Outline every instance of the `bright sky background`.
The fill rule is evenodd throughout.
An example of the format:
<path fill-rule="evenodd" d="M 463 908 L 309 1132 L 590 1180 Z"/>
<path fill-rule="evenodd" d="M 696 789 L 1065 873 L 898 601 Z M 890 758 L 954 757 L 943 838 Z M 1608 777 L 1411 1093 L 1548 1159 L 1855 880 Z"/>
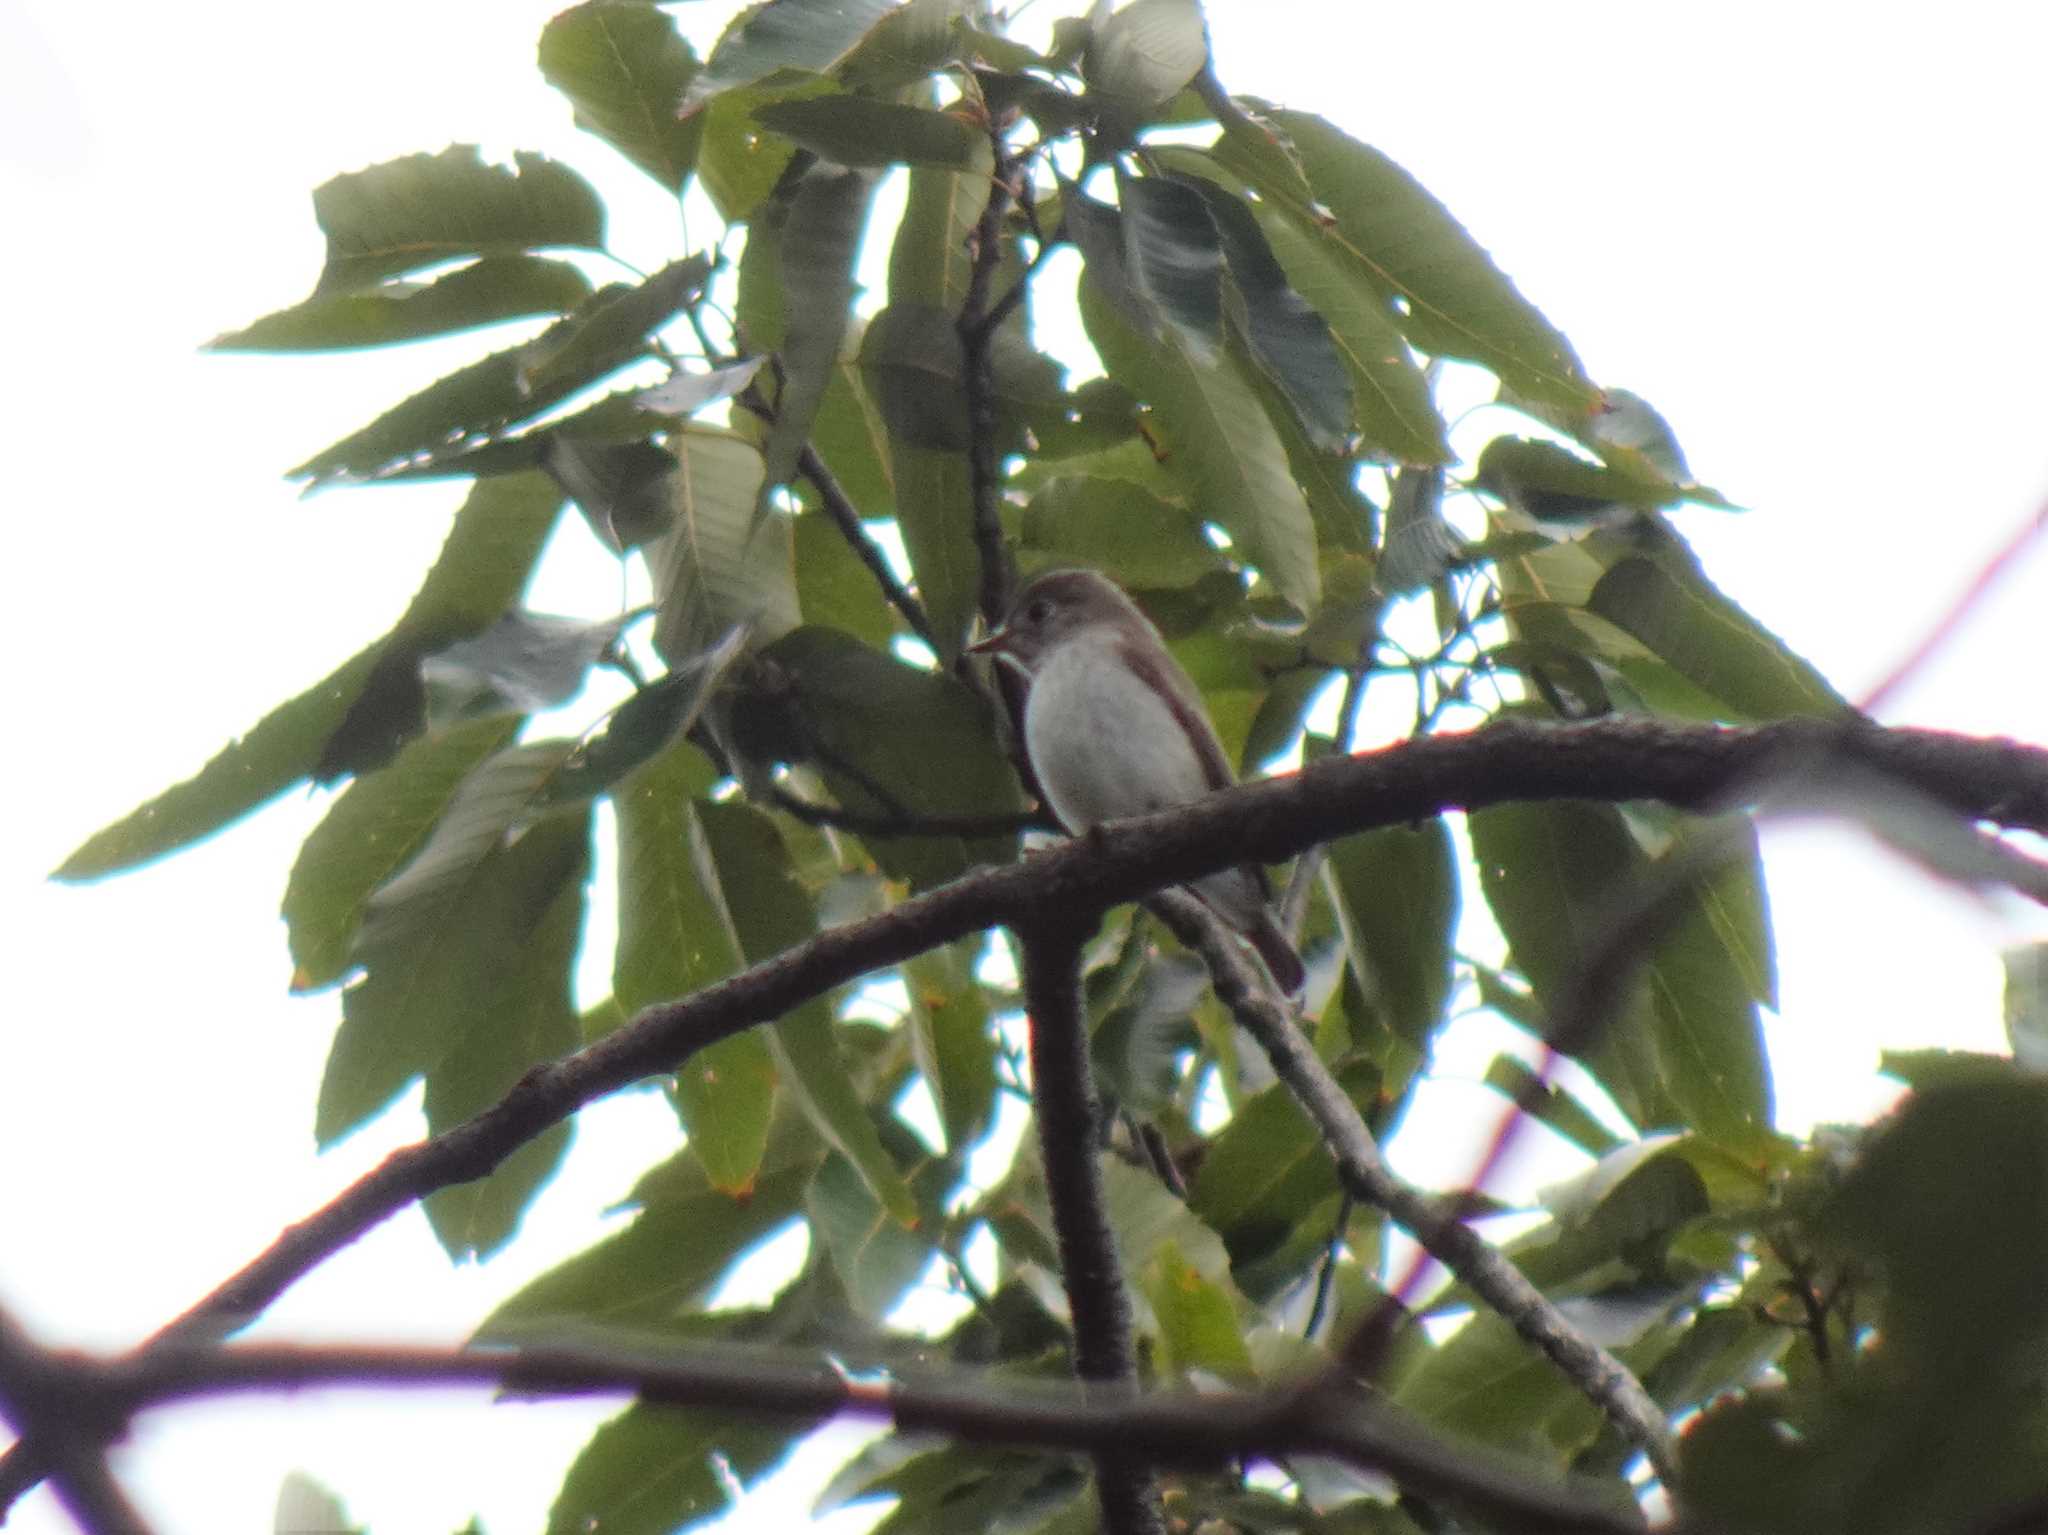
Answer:
<path fill-rule="evenodd" d="M 611 202 L 619 251 L 646 266 L 678 250 L 673 205 L 572 125 L 531 64 L 548 0 L 311 9 L 240 0 L 115 8 L 0 0 L 0 196 L 8 210 L 11 556 L 0 570 L 12 748 L 0 867 L 12 995 L 0 1089 L 0 1298 L 52 1341 L 125 1346 L 182 1309 L 418 1126 L 400 1113 L 316 1160 L 309 1123 L 335 1000 L 292 1001 L 277 902 L 292 854 L 324 804 L 301 794 L 163 866 L 80 890 L 42 878 L 85 835 L 176 779 L 389 624 L 438 546 L 460 488 L 377 489 L 298 501 L 281 471 L 481 347 L 474 337 L 381 354 L 300 360 L 201 356 L 198 344 L 309 292 L 322 256 L 307 194 L 333 173 L 458 140 L 549 151 L 589 174 Z M 1885 674 L 2048 492 L 2048 321 L 2038 73 L 2048 15 L 2012 4 L 1843 9 L 1209 0 L 1217 57 L 1231 86 L 1325 114 L 1392 155 L 1442 198 L 1577 346 L 1596 379 L 1642 392 L 1673 421 L 1696 473 L 1751 510 L 1682 518 L 1715 579 L 1855 696 Z M 1894 1090 L 1871 1075 L 1879 1042 L 2000 1048 L 1997 950 L 2041 929 L 2032 916 L 1940 890 L 1847 833 L 1799 828 L 1768 838 L 1785 1006 L 1771 1030 L 1787 1127 L 1868 1113 Z M 500 1535 L 538 1518 L 595 1409 L 481 1406 L 447 1401 L 199 1407 L 153 1419 L 117 1463 L 163 1532 L 265 1530 L 283 1471 L 308 1468 L 380 1532 L 453 1530 L 476 1512 Z M 458 1339 L 495 1298 L 598 1230 L 597 1211 L 674 1138 L 667 1109 L 641 1094 L 589 1114 L 570 1162 L 505 1257 L 452 1272 L 416 1214 L 392 1222 L 288 1295 L 262 1329 L 267 1336 Z M 2039 616 L 2048 563 L 2034 558 L 1884 717 L 2048 741 Z M 535 595 L 541 608 L 600 611 L 616 597 L 615 576 L 579 565 Z M 23 1505 L 10 1532 L 66 1528 L 45 1492 Z M 727 5 L 678 7 L 701 40 Z"/>

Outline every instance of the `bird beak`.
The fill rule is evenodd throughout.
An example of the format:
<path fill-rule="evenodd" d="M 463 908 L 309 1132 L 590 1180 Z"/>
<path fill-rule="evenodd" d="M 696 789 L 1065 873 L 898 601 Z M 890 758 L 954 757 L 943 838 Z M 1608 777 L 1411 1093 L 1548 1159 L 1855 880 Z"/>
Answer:
<path fill-rule="evenodd" d="M 998 628 L 980 640 L 964 647 L 964 653 L 978 655 L 990 655 L 998 658 L 1010 651 L 1010 636 L 1007 628 Z"/>

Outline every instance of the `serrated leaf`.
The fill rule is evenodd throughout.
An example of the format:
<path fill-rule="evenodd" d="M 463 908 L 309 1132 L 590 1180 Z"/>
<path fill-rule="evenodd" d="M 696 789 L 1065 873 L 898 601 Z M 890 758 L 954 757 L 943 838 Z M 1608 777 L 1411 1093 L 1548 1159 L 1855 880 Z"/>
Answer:
<path fill-rule="evenodd" d="M 823 74 L 843 59 L 893 8 L 892 0 L 768 0 L 745 11 L 726 30 L 680 104 L 683 114 L 694 112 L 718 94 L 786 73 Z"/>
<path fill-rule="evenodd" d="M 660 184 L 677 194 L 694 165 L 702 123 L 678 120 L 677 107 L 701 68 L 690 45 L 679 34 L 674 20 L 654 4 L 631 0 L 588 0 L 556 15 L 542 32 L 537 58 L 542 76 L 571 102 L 577 126 L 605 141 Z"/>
<path fill-rule="evenodd" d="M 590 810 L 584 806 L 534 823 L 495 860 L 481 902 L 463 914 L 478 931 L 461 935 L 465 945 L 476 941 L 464 1001 L 467 1018 L 446 1054 L 425 1072 L 424 1105 L 428 1134 L 441 1134 L 491 1108 L 533 1067 L 577 1049 L 582 1038 L 571 995 L 572 973 L 583 921 L 590 834 Z M 559 1122 L 520 1146 L 483 1177 L 439 1189 L 423 1201 L 430 1225 L 453 1261 L 487 1259 L 510 1239 L 531 1199 L 560 1162 L 570 1140 L 570 1124 Z"/>
<path fill-rule="evenodd" d="M 200 772 L 90 837 L 52 874 L 67 881 L 89 880 L 136 866 L 215 832 L 306 779 L 320 772 L 382 663 L 395 656 L 395 669 L 416 678 L 416 657 L 423 649 L 485 628 L 517 598 L 560 511 L 560 497 L 543 477 L 521 475 L 478 483 L 458 512 L 448 538 L 419 590 L 390 634 L 352 658 L 327 678 L 275 710 L 209 761 Z M 394 753 L 402 737 L 390 741 L 375 765 Z"/>
<path fill-rule="evenodd" d="M 1321 227 L 1261 203 L 1259 221 L 1288 280 L 1325 322 L 1351 376 L 1356 419 L 1366 448 L 1399 464 L 1445 464 L 1452 457 L 1444 425 L 1427 382 L 1384 299 Z"/>
<path fill-rule="evenodd" d="M 711 648 L 672 670 L 670 674 L 640 689 L 615 710 L 603 730 L 579 745 L 543 796 L 549 804 L 585 799 L 606 791 L 619 780 L 666 749 L 691 729 L 745 647 L 746 630 L 736 627 Z"/>
<path fill-rule="evenodd" d="M 1236 1263 L 1252 1261 L 1275 1248 L 1296 1224 L 1340 1189 L 1333 1160 L 1321 1136 L 1284 1087 L 1273 1086 L 1242 1101 L 1228 1124 L 1212 1139 L 1189 1192 L 1189 1208 L 1223 1237 Z"/>
<path fill-rule="evenodd" d="M 717 895 L 730 931 L 748 963 L 760 963 L 814 935 L 815 919 L 810 900 L 793 876 L 786 849 L 772 822 L 759 812 L 737 802 L 700 803 L 694 811 L 705 855 L 699 869 L 716 877 Z M 904 1226 L 919 1218 L 915 1199 L 881 1140 L 851 1077 L 841 1064 L 829 1002 L 821 996 L 801 1005 L 774 1023 L 767 1036 L 782 1081 L 827 1143 L 853 1164 L 881 1204 Z"/>
<path fill-rule="evenodd" d="M 1453 847 L 1448 826 L 1439 817 L 1412 827 L 1391 827 L 1342 838 L 1330 846 L 1330 867 L 1336 879 L 1349 956 L 1365 996 L 1397 1036 L 1422 1047 L 1442 1021 L 1453 978 L 1453 953 L 1460 905 Z"/>
<path fill-rule="evenodd" d="M 1305 615 L 1316 611 L 1320 589 L 1314 522 L 1279 441 L 1255 393 L 1229 360 L 1205 367 L 1170 340 L 1150 344 L 1129 330 L 1097 293 L 1092 278 L 1081 286 L 1081 313 L 1089 334 L 1111 372 L 1154 406 L 1157 436 L 1166 443 L 1168 467 L 1186 490 L 1198 514 L 1219 524 L 1284 599 Z"/>
<path fill-rule="evenodd" d="M 452 145 L 436 155 L 415 154 L 331 179 L 313 192 L 316 219 L 327 238 L 326 262 L 315 292 L 320 295 L 357 290 L 393 276 L 463 257 L 514 254 L 550 246 L 603 249 L 605 212 L 595 193 L 575 171 L 536 153 L 518 152 L 513 167 L 486 164 L 475 145 Z"/>
<path fill-rule="evenodd" d="M 1118 175 L 1118 190 L 1125 271 L 1135 292 L 1177 331 L 1190 356 L 1199 364 L 1211 364 L 1221 343 L 1223 246 L 1217 225 L 1201 193 L 1187 183 L 1160 177 Z"/>
<path fill-rule="evenodd" d="M 1587 608 L 1639 640 L 1687 680 L 1719 700 L 1736 720 L 1766 720 L 1793 717 L 1840 718 L 1850 707 L 1818 672 L 1714 586 L 1674 537 L 1653 553 L 1623 558 L 1603 574 L 1587 599 Z"/>
<path fill-rule="evenodd" d="M 281 908 L 294 967 L 293 990 L 306 991 L 333 983 L 346 973 L 348 951 L 371 895 L 416 853 L 467 775 L 483 760 L 507 745 L 522 723 L 518 719 L 501 717 L 472 722 L 409 744 L 390 765 L 355 782 L 340 796 L 301 846 L 290 875 Z"/>
<path fill-rule="evenodd" d="M 326 1064 L 316 1116 L 315 1135 L 324 1147 L 382 1109 L 407 1083 L 440 1065 L 488 1010 L 492 981 L 542 918 L 534 895 L 499 877 L 507 865 L 524 869 L 529 855 L 513 860 L 512 830 L 524 822 L 539 791 L 567 757 L 568 743 L 552 742 L 508 749 L 485 761 L 466 778 L 417 855 L 369 900 L 348 962 L 365 973 L 343 992 L 343 1020 Z M 557 868 L 545 899 L 550 902 L 570 870 Z"/>
<path fill-rule="evenodd" d="M 656 599 L 655 649 L 675 668 L 717 644 L 734 626 L 747 629 L 751 646 L 770 643 L 800 623 L 787 516 L 756 517 L 764 474 L 761 454 L 741 437 L 696 425 L 673 434 L 668 443 L 677 463 L 668 480 L 670 530 L 647 550 Z"/>
<path fill-rule="evenodd" d="M 566 313 L 590 295 L 590 283 L 578 269 L 564 262 L 522 255 L 488 257 L 426 283 L 391 282 L 364 289 L 321 294 L 209 341 L 208 351 L 298 352 L 388 345 L 529 316 Z"/>
<path fill-rule="evenodd" d="M 663 383 L 637 392 L 633 399 L 640 409 L 668 415 L 689 416 L 706 406 L 742 392 L 760 371 L 766 361 L 765 357 L 754 357 L 699 373 L 677 370 Z"/>
<path fill-rule="evenodd" d="M 706 267 L 702 257 L 693 257 L 664 269 L 639 286 L 607 286 L 533 340 L 492 354 L 435 382 L 288 472 L 317 486 L 335 478 L 371 479 L 394 474 L 415 460 L 432 460 L 475 447 L 477 440 L 534 417 L 641 355 L 645 334 L 666 322 L 700 281 Z"/>
<path fill-rule="evenodd" d="M 1424 351 L 1479 362 L 1522 393 L 1576 407 L 1590 406 L 1598 397 L 1567 341 L 1520 293 L 1449 212 L 1401 167 L 1313 114 L 1279 109 L 1267 120 L 1285 136 L 1316 201 L 1304 204 L 1296 187 L 1275 173 L 1269 160 L 1244 153 L 1240 142 L 1226 135 L 1213 149 L 1218 159 L 1245 174 L 1261 192 L 1323 227 L 1388 300 L 1402 301 L 1401 330 Z"/>
<path fill-rule="evenodd" d="M 1232 285 L 1242 304 L 1245 339 L 1252 354 L 1282 392 L 1314 446 L 1327 454 L 1347 452 L 1353 435 L 1354 405 L 1351 379 L 1327 321 L 1291 283 L 1252 210 L 1237 196 L 1206 179 L 1185 182 L 1202 197 L 1220 237 Z"/>
<path fill-rule="evenodd" d="M 734 1505 L 730 1479 L 757 1476 L 779 1461 L 809 1426 L 800 1422 L 749 1422 L 722 1411 L 677 1409 L 636 1403 L 600 1427 L 572 1463 L 549 1513 L 546 1535 L 585 1535 L 597 1529 L 608 1535 L 669 1535 Z"/>
<path fill-rule="evenodd" d="M 477 635 L 453 642 L 421 658 L 420 668 L 434 716 L 453 720 L 486 713 L 536 713 L 565 704 L 581 690 L 591 668 L 617 638 L 624 626 L 623 618 L 591 620 L 514 609 Z"/>
<path fill-rule="evenodd" d="M 1190 83 L 1208 58 L 1208 39 L 1198 0 L 1133 0 L 1091 27 L 1083 61 L 1083 73 L 1092 92 L 1099 92 L 1128 109 L 1143 112 L 1172 100 Z"/>
<path fill-rule="evenodd" d="M 765 484 L 771 488 L 789 480 L 841 355 L 856 286 L 854 272 L 875 186 L 871 172 L 814 166 L 795 189 L 777 245 L 784 318 L 777 342 L 781 384 L 774 401 L 775 416 L 761 449 L 766 468 Z"/>
<path fill-rule="evenodd" d="M 753 111 L 758 122 L 824 159 L 842 166 L 878 169 L 898 164 L 959 168 L 972 164 L 985 138 L 961 118 L 949 113 L 849 94 L 820 96 L 764 103 Z"/>

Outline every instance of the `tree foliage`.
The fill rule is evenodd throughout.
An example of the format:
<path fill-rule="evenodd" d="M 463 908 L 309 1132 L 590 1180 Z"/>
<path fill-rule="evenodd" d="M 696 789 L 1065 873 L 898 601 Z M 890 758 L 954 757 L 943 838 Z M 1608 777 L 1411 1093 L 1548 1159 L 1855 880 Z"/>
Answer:
<path fill-rule="evenodd" d="M 336 177 L 313 196 L 328 255 L 308 300 L 219 337 L 217 348 L 293 352 L 393 343 L 525 319 L 531 332 L 422 387 L 291 472 L 310 486 L 468 480 L 447 544 L 401 621 L 174 787 L 79 847 L 59 877 L 98 878 L 179 850 L 304 781 L 341 786 L 292 870 L 283 908 L 297 987 L 335 992 L 340 1020 L 313 1119 L 325 1144 L 421 1083 L 430 1132 L 471 1121 L 536 1068 L 837 927 L 1019 853 L 1039 821 L 999 686 L 962 648 L 1024 574 L 1086 563 L 1131 588 L 1199 685 L 1243 771 L 1352 752 L 1362 718 L 1409 710 L 1417 737 L 1487 722 L 1622 716 L 1726 724 L 1853 715 L 1825 680 L 1716 586 L 1665 513 L 1681 502 L 1720 506 L 1648 403 L 1591 379 L 1567 340 L 1413 176 L 1327 119 L 1225 90 L 1195 0 L 1136 0 L 1058 19 L 1042 51 L 966 0 L 766 0 L 711 40 L 652 2 L 585 0 L 547 25 L 538 64 L 587 129 L 672 195 L 710 203 L 723 228 L 658 271 L 621 281 L 593 188 L 537 154 L 496 166 L 462 145 Z M 1800 1141 L 1777 1132 L 1758 1012 L 1776 1003 L 1772 932 L 1753 830 L 1739 805 L 1706 817 L 1588 787 L 1335 838 L 1295 867 L 1312 1049 L 1371 1128 L 1401 1125 L 1449 1023 L 1484 1013 L 1502 1044 L 1487 1078 L 1504 1124 L 1529 1119 L 1580 1151 L 1585 1172 L 1546 1194 L 1504 1253 L 1624 1364 L 1683 1437 L 1673 1495 L 1716 1529 L 1866 1532 L 1947 1527 L 2038 1493 L 2048 1101 L 2022 1066 L 1932 1055 L 1892 1063 L 1918 1091 L 1894 1124 Z M 665 1066 L 677 1149 L 632 1189 L 632 1220 L 481 1319 L 480 1340 L 532 1344 L 617 1330 L 642 1343 L 774 1345 L 871 1371 L 956 1366 L 1027 1383 L 1068 1370 L 1059 1177 L 1000 1105 L 1029 1095 L 1015 948 L 999 934 L 952 938 Z M 1387 1212 L 1353 1198 L 1321 1124 L 1257 1057 L 1203 964 L 1144 906 L 1118 907 L 1085 940 L 1080 992 L 1102 1128 L 1099 1186 L 1147 1390 L 1275 1383 L 1383 1332 L 1368 1384 L 1445 1440 L 1497 1449 L 1538 1486 L 1569 1473 L 1628 1507 L 1645 1447 L 1470 1287 L 1417 1296 L 1388 1258 Z M 549 1528 L 665 1532 L 704 1517 L 777 1466 L 814 1420 L 641 1403 L 600 1429 L 567 1473 Z M 1087 1456 L 901 1434 L 850 1461 L 826 1502 L 893 1497 L 887 1530 L 1093 1528 Z M 1276 1477 L 1159 1469 L 1176 1526 L 1305 1531 L 1435 1529 L 1447 1515 L 1299 1455 Z M 568 1141 L 562 1124 L 426 1206 L 451 1259 L 501 1251 Z M 646 593 L 626 612 L 548 616 L 522 599 L 569 505 Z M 754 1306 L 708 1311 L 706 1298 L 763 1238 L 795 1222 L 809 1239 L 798 1277 Z M 1864 808 L 1976 878 L 1955 823 L 1873 793 Z M 578 997 L 571 977 L 590 906 L 617 907 L 609 998 Z M 1462 457 L 1439 400 L 1484 375 L 1499 433 Z M 2024 1059 L 2040 1049 L 2038 965 L 2017 960 L 2012 1023 Z M 1506 950 L 1475 957 L 1462 918 L 1483 904 Z M 631 682 L 615 710 L 583 703 L 600 669 Z"/>

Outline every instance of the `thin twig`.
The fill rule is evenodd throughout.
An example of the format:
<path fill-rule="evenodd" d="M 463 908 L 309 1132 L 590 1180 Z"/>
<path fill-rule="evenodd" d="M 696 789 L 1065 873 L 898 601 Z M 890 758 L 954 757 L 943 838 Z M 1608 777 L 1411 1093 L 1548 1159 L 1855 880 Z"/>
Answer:
<path fill-rule="evenodd" d="M 1093 1081 L 1080 981 L 1081 950 L 1096 919 L 1052 918 L 1017 927 L 1029 1030 L 1036 1125 L 1074 1336 L 1076 1376 L 1123 1397 L 1135 1397 L 1138 1383 L 1130 1304 L 1109 1218 L 1098 1150 L 1102 1117 Z M 1144 1461 L 1105 1451 L 1096 1456 L 1098 1494 L 1108 1535 L 1164 1535 L 1164 1520 L 1152 1471 Z"/>
<path fill-rule="evenodd" d="M 1664 1415 L 1628 1368 L 1574 1327 L 1504 1254 L 1466 1227 L 1436 1198 L 1396 1177 L 1386 1165 L 1361 1115 L 1292 1018 L 1290 1010 L 1261 981 L 1240 948 L 1199 903 L 1175 890 L 1154 895 L 1149 906 L 1209 964 L 1218 999 L 1259 1043 L 1280 1078 L 1320 1130 L 1333 1155 L 1344 1187 L 1356 1198 L 1388 1214 L 1572 1380 L 1649 1459 L 1668 1487 L 1675 1485 L 1675 1460 Z M 1349 1379 L 1367 1332 L 1378 1332 L 1386 1317 L 1377 1315 L 1355 1333 L 1331 1369 L 1328 1389 L 1335 1393 Z"/>
<path fill-rule="evenodd" d="M 807 442 L 798 450 L 797 467 L 818 493 L 820 504 L 833 521 L 847 544 L 874 578 L 883 595 L 919 639 L 936 652 L 940 649 L 931 621 L 919 601 L 897 577 L 881 545 L 868 534 L 856 508 L 813 446 Z"/>
<path fill-rule="evenodd" d="M 998 422 L 993 368 L 990 293 L 994 275 L 1002 262 L 1002 221 L 1013 197 L 1012 177 L 1020 173 L 998 128 L 990 128 L 994 157 L 989 193 L 973 233 L 968 285 L 956 326 L 962 351 L 963 383 L 969 429 L 968 451 L 973 535 L 980 559 L 979 607 L 983 620 L 993 627 L 1006 613 L 1014 584 L 1014 571 L 1000 520 L 1001 489 L 996 441 Z"/>

